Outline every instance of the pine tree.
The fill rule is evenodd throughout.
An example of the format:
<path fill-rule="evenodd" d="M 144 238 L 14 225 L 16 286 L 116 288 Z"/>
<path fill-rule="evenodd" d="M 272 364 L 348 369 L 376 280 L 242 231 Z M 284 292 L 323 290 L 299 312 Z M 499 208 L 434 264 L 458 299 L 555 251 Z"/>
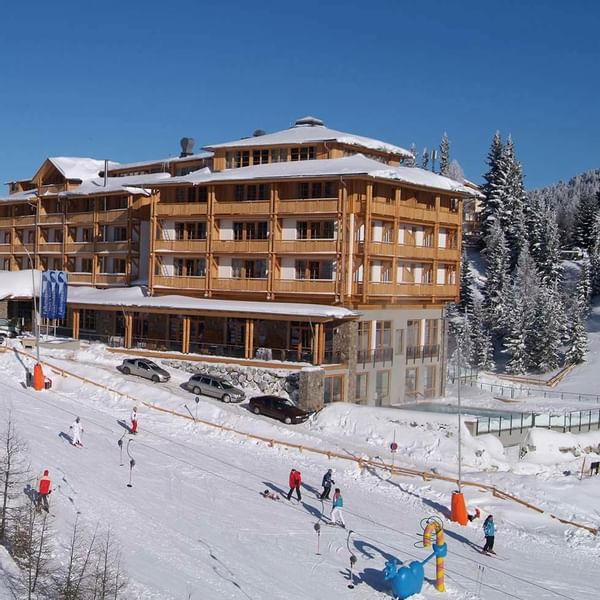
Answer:
<path fill-rule="evenodd" d="M 448 168 L 447 177 L 462 184 L 464 183 L 465 179 L 464 172 L 460 164 L 457 160 L 452 160 Z"/>
<path fill-rule="evenodd" d="M 574 227 L 574 234 L 573 239 L 575 246 L 585 249 L 590 253 L 595 243 L 595 224 L 599 214 L 600 192 L 594 195 L 589 194 L 581 198 L 577 208 L 576 217 Z"/>
<path fill-rule="evenodd" d="M 471 310 L 473 303 L 473 293 L 472 289 L 473 283 L 473 278 L 465 246 L 462 249 L 461 262 L 460 285 L 460 305 L 463 310 Z"/>
<path fill-rule="evenodd" d="M 528 340 L 529 369 L 545 372 L 555 369 L 559 364 L 559 350 L 563 333 L 564 309 L 557 292 L 556 288 L 542 286 L 537 294 L 530 336 Z"/>
<path fill-rule="evenodd" d="M 585 259 L 582 263 L 579 277 L 575 292 L 576 301 L 585 319 L 588 316 L 591 308 L 592 287 L 591 280 L 591 269 L 589 259 Z"/>
<path fill-rule="evenodd" d="M 592 296 L 600 295 L 600 214 L 595 220 L 593 238 L 594 236 L 594 243 L 590 253 L 590 265 L 591 291 Z"/>
<path fill-rule="evenodd" d="M 493 330 L 501 330 L 505 323 L 507 294 L 509 286 L 509 252 L 505 237 L 499 223 L 495 222 L 492 227 L 488 236 L 485 240 L 486 248 L 484 252 L 487 261 L 486 282 L 483 290 L 484 294 L 484 304 L 488 312 L 490 323 Z"/>
<path fill-rule="evenodd" d="M 440 174 L 444 176 L 448 176 L 448 171 L 450 164 L 450 142 L 448 136 L 446 132 L 444 132 L 440 144 L 439 148 L 440 156 Z"/>
<path fill-rule="evenodd" d="M 546 285 L 553 286 L 557 284 L 562 280 L 563 272 L 563 266 L 560 253 L 560 236 L 555 211 L 546 204 L 540 209 L 542 213 L 539 225 L 536 225 L 535 242 L 532 246 L 531 251 L 543 281 Z"/>
<path fill-rule="evenodd" d="M 573 363 L 577 364 L 583 362 L 588 348 L 588 338 L 585 323 L 584 306 L 583 299 L 578 298 L 572 304 L 570 318 L 570 328 L 568 340 L 568 348 L 565 357 L 565 362 L 569 364 Z"/>
<path fill-rule="evenodd" d="M 525 374 L 530 361 L 527 345 L 527 340 L 529 332 L 527 325 L 527 313 L 525 299 L 520 293 L 514 297 L 511 307 L 510 315 L 507 321 L 507 333 L 503 341 L 503 348 L 502 352 L 509 355 L 509 359 L 506 365 L 506 372 L 516 374 Z"/>
<path fill-rule="evenodd" d="M 493 222 L 497 219 L 497 213 L 499 212 L 502 201 L 500 194 L 504 179 L 502 159 L 504 146 L 499 131 L 497 131 L 493 138 L 487 158 L 488 170 L 484 177 L 485 183 L 483 187 L 484 198 L 482 199 L 481 226 L 482 235 L 484 238 L 488 236 Z"/>
<path fill-rule="evenodd" d="M 471 312 L 467 313 L 470 320 L 471 340 L 472 351 L 471 362 L 472 366 L 484 370 L 493 370 L 495 366 L 493 359 L 493 347 L 491 333 L 486 323 L 485 312 L 481 302 L 478 300 L 473 301 L 473 307 Z"/>
<path fill-rule="evenodd" d="M 409 149 L 410 154 L 412 155 L 409 157 L 404 159 L 403 164 L 406 166 L 411 167 L 415 167 L 417 163 L 417 159 L 418 153 L 415 143 L 412 143 Z"/>
<path fill-rule="evenodd" d="M 427 170 L 429 165 L 429 160 L 430 156 L 428 151 L 426 147 L 425 147 L 422 153 L 421 158 L 421 168 L 425 170 Z"/>

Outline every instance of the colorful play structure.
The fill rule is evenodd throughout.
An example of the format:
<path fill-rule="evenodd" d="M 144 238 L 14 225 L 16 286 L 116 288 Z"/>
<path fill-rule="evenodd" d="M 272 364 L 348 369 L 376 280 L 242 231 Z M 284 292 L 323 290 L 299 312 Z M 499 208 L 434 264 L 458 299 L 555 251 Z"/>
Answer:
<path fill-rule="evenodd" d="M 440 519 L 436 517 L 429 517 L 421 521 L 421 526 L 423 530 L 422 539 L 423 548 L 432 548 L 432 554 L 422 561 L 413 561 L 406 566 L 399 567 L 399 562 L 395 558 L 387 562 L 383 572 L 385 581 L 390 581 L 394 597 L 400 600 L 404 600 L 421 591 L 424 580 L 424 565 L 435 556 L 436 562 L 436 572 L 435 589 L 441 592 L 445 591 L 444 573 L 445 575 L 444 563 L 447 552 L 447 545 L 444 539 L 443 525 Z M 433 540 L 435 534 L 435 544 Z"/>

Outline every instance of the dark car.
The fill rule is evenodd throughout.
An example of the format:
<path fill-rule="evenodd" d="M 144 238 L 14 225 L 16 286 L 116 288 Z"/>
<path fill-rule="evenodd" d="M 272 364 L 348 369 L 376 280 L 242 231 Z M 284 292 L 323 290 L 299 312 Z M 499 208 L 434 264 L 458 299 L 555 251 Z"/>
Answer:
<path fill-rule="evenodd" d="M 117 366 L 118 370 L 127 375 L 131 374 L 149 379 L 156 383 L 161 382 L 167 382 L 170 378 L 170 374 L 152 361 L 144 358 L 139 359 L 125 359 L 121 365 Z"/>
<path fill-rule="evenodd" d="M 304 422 L 312 414 L 299 408 L 290 400 L 285 398 L 269 395 L 257 396 L 250 399 L 249 404 L 250 410 L 255 414 L 261 414 L 278 419 L 287 424 Z"/>

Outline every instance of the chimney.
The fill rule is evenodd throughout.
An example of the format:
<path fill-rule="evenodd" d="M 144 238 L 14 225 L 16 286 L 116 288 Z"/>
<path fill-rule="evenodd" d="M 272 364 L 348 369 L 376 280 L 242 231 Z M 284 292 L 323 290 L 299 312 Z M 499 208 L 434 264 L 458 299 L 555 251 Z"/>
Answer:
<path fill-rule="evenodd" d="M 181 149 L 180 158 L 192 155 L 193 154 L 194 138 L 184 137 L 180 141 Z"/>

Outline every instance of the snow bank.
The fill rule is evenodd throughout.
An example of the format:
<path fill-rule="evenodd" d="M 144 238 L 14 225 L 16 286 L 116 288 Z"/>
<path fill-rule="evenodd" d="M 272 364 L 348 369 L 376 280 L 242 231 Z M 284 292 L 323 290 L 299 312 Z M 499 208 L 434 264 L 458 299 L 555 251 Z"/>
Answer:
<path fill-rule="evenodd" d="M 535 428 L 530 430 L 524 443 L 527 453 L 527 459 L 540 464 L 552 464 L 569 462 L 583 454 L 587 454 L 598 459 L 600 452 L 600 431 L 574 434 L 558 432 L 545 429 Z"/>
<path fill-rule="evenodd" d="M 0 271 L 0 300 L 16 298 L 32 298 L 34 289 L 36 295 L 39 295 L 41 283 L 41 271 L 34 270 L 32 278 L 32 270 L 22 270 L 20 271 Z"/>

